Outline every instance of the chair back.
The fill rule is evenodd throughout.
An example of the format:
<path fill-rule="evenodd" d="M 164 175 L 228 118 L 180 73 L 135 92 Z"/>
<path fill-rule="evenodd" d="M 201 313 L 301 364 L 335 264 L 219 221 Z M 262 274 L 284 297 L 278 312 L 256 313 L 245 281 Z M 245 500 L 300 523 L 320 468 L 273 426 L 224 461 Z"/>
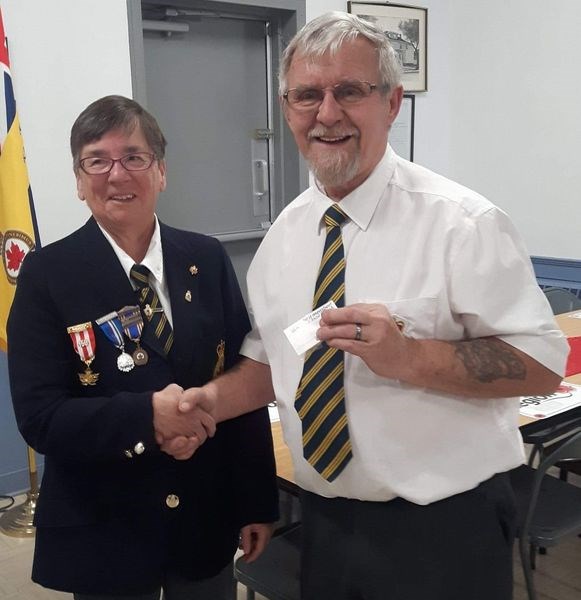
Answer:
<path fill-rule="evenodd" d="M 301 522 L 289 524 L 277 530 L 262 555 L 252 563 L 247 563 L 241 558 L 237 559 L 234 566 L 234 576 L 237 581 L 247 587 L 247 600 L 254 599 L 257 592 L 270 600 L 300 600 L 300 560 L 302 529 Z"/>
<path fill-rule="evenodd" d="M 552 310 L 555 315 L 572 311 L 581 308 L 581 299 L 567 289 L 558 287 L 548 287 L 543 289 L 543 291 L 548 300 Z"/>
<path fill-rule="evenodd" d="M 550 421 L 554 424 L 541 428 L 542 420 L 538 423 L 538 427 L 529 432 L 527 431 L 522 432 L 523 443 L 532 445 L 533 448 L 530 454 L 528 464 L 532 467 L 536 459 L 539 455 L 539 461 L 541 461 L 545 455 L 545 448 L 551 447 L 554 442 L 560 447 L 564 441 L 562 438 L 566 435 L 570 436 L 581 430 L 581 412 L 571 410 L 561 416 L 562 420 Z M 570 418 L 565 416 L 571 412 Z"/>
<path fill-rule="evenodd" d="M 536 547 L 552 545 L 565 536 L 581 532 L 581 488 L 547 475 L 547 471 L 558 462 L 567 459 L 581 459 L 581 430 L 567 438 L 551 452 L 542 457 L 537 470 L 524 464 L 511 472 L 511 479 L 520 511 L 520 516 L 525 515 L 519 530 L 519 549 L 529 600 L 537 600 L 532 571 Z"/>
<path fill-rule="evenodd" d="M 522 528 L 521 537 L 526 539 L 534 516 L 538 501 L 542 481 L 548 469 L 555 465 L 559 461 L 567 459 L 581 459 L 581 432 L 578 432 L 565 441 L 561 446 L 542 459 L 536 470 L 531 491 L 530 500 L 525 519 Z"/>

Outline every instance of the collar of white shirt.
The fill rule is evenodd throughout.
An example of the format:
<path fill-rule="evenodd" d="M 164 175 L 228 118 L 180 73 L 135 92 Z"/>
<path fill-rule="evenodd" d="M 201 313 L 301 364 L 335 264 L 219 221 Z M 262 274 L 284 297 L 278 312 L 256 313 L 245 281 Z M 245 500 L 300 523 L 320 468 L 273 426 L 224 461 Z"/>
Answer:
<path fill-rule="evenodd" d="M 367 230 L 382 195 L 394 172 L 396 164 L 396 156 L 388 144 L 385 154 L 366 180 L 354 190 L 339 202 L 341 208 L 353 223 L 357 225 L 363 231 Z M 314 195 L 314 208 L 317 218 L 312 221 L 318 229 L 323 226 L 323 214 L 334 203 L 324 192 L 322 187 L 318 182 L 312 187 Z"/>
<path fill-rule="evenodd" d="M 144 258 L 140 263 L 148 268 L 159 285 L 162 285 L 164 272 L 162 247 L 159 222 L 155 214 L 155 227 L 148 249 Z M 123 249 L 119 247 L 109 233 L 99 224 L 98 224 L 103 234 L 112 247 L 127 276 L 130 281 L 130 271 L 135 262 Z"/>

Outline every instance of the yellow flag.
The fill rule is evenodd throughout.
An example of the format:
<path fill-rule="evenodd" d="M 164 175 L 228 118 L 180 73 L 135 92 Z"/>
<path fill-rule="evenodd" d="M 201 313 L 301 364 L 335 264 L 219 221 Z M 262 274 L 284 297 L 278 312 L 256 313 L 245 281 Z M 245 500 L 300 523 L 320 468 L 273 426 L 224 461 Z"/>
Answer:
<path fill-rule="evenodd" d="M 14 296 L 19 271 L 26 254 L 34 249 L 39 240 L 20 127 L 13 90 L 6 39 L 0 11 L 0 191 L 0 255 L 2 262 L 0 273 L 0 349 L 6 351 L 7 347 L 6 325 L 9 312 Z"/>

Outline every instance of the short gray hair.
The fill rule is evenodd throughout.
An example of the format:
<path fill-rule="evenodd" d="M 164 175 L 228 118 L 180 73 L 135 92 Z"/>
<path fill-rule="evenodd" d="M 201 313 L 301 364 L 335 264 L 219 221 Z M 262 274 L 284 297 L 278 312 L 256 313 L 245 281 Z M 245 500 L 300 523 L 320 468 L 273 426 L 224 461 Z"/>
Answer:
<path fill-rule="evenodd" d="M 385 33 L 373 23 L 351 14 L 339 11 L 331 11 L 305 24 L 289 43 L 282 56 L 279 77 L 279 93 L 281 97 L 287 90 L 287 74 L 295 54 L 306 57 L 321 56 L 327 52 L 334 55 L 344 42 L 353 40 L 358 37 L 362 37 L 370 41 L 377 51 L 378 58 L 379 78 L 378 85 L 388 90 L 392 89 L 399 85 L 401 80 L 401 67 L 398 59 Z"/>
<path fill-rule="evenodd" d="M 83 110 L 71 128 L 70 143 L 74 169 L 78 170 L 80 162 L 80 154 L 84 146 L 99 140 L 107 133 L 118 129 L 130 133 L 139 125 L 146 141 L 150 147 L 157 160 L 163 160 L 167 142 L 155 118 L 136 101 L 119 95 L 111 95 L 96 100 Z"/>

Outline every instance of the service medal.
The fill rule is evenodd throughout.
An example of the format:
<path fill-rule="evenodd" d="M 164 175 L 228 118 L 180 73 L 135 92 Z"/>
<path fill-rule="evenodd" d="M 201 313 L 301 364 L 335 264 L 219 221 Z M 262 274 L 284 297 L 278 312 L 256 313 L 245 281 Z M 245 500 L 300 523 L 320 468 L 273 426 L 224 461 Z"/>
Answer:
<path fill-rule="evenodd" d="M 135 366 L 135 362 L 131 355 L 123 351 L 117 358 L 117 366 L 120 371 L 124 372 L 128 372 L 132 370 Z"/>
<path fill-rule="evenodd" d="M 140 342 L 141 335 L 144 323 L 139 305 L 133 306 L 126 306 L 118 310 L 117 313 L 124 332 L 137 346 L 132 355 L 133 360 L 136 365 L 141 366 L 147 364 L 149 358 L 147 352 L 141 347 Z"/>
<path fill-rule="evenodd" d="M 145 349 L 138 344 L 138 346 L 132 354 L 133 360 L 137 366 L 141 366 L 146 365 L 149 359 L 148 354 Z"/>
<path fill-rule="evenodd" d="M 90 367 L 95 357 L 95 349 L 96 347 L 94 333 L 91 322 L 87 322 L 67 327 L 67 331 L 69 334 L 75 351 L 79 356 L 81 361 L 85 363 L 85 371 L 78 374 L 80 382 L 83 386 L 92 386 L 96 384 L 99 378 L 99 373 L 93 372 Z"/>
<path fill-rule="evenodd" d="M 123 372 L 129 372 L 134 368 L 135 363 L 130 354 L 125 352 L 123 332 L 122 326 L 117 312 L 112 312 L 95 320 L 107 338 L 115 347 L 121 351 L 120 355 L 117 358 L 117 368 Z"/>

